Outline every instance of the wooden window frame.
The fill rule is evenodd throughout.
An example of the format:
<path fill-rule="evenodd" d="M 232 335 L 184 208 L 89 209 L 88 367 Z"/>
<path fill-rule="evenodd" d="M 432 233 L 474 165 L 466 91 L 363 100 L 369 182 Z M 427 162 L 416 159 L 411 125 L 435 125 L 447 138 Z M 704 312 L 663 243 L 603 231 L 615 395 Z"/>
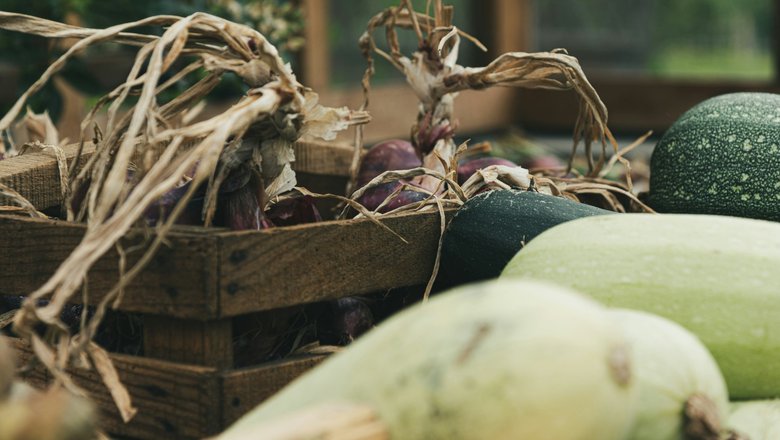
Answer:
<path fill-rule="evenodd" d="M 742 91 L 760 91 L 780 93 L 780 30 L 777 25 L 773 27 L 772 50 L 776 77 L 766 82 L 729 80 L 705 81 L 627 76 L 589 75 L 589 79 L 609 109 L 609 126 L 615 133 L 633 133 L 651 130 L 662 132 L 683 112 L 700 101 L 719 94 Z M 571 131 L 577 111 L 576 97 L 570 92 L 496 88 L 485 91 L 461 93 L 456 101 L 456 112 L 462 133 L 478 133 L 519 125 L 527 129 L 561 132 Z M 300 0 L 305 9 L 307 43 L 301 58 L 302 76 L 305 82 L 319 92 L 325 104 L 358 107 L 363 100 L 359 85 L 346 90 L 329 88 L 329 50 L 327 41 L 328 7 L 329 0 Z M 483 19 L 489 21 L 483 27 L 491 31 L 487 41 L 491 56 L 510 51 L 528 51 L 532 46 L 531 35 L 533 11 L 533 0 L 489 0 L 481 2 L 484 8 Z M 366 130 L 366 143 L 394 137 L 407 136 L 414 121 L 417 101 L 407 84 L 394 84 L 372 88 L 370 110 L 373 119 Z M 773 23 L 780 25 L 780 0 L 773 0 Z M 398 109 L 410 109 L 404 113 Z"/>

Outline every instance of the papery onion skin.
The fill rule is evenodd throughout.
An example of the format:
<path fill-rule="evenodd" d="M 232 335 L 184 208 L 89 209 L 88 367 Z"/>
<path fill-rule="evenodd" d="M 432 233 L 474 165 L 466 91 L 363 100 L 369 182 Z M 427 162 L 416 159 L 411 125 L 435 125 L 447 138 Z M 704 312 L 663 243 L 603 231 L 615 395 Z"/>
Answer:
<path fill-rule="evenodd" d="M 325 311 L 317 320 L 317 332 L 320 343 L 324 345 L 334 345 L 343 346 L 351 343 L 360 336 L 374 327 L 374 318 L 370 308 L 364 299 L 355 297 L 346 297 L 328 302 Z"/>
<path fill-rule="evenodd" d="M 397 139 L 393 139 L 376 144 L 370 149 L 365 154 L 362 158 L 357 178 L 357 184 L 358 188 L 363 186 L 371 180 L 386 171 L 395 170 L 403 170 L 410 169 L 422 166 L 422 160 L 415 148 L 410 142 Z"/>
<path fill-rule="evenodd" d="M 409 184 L 409 181 L 397 181 L 383 184 L 368 190 L 356 200 L 369 210 L 377 210 L 385 200 L 404 184 Z M 378 210 L 378 212 L 385 213 L 400 207 L 425 200 L 428 196 L 427 194 L 413 190 L 402 190 L 394 197 Z"/>
<path fill-rule="evenodd" d="M 457 172 L 458 176 L 458 183 L 462 185 L 464 183 L 478 170 L 493 165 L 503 165 L 513 167 L 518 167 L 515 163 L 503 158 L 493 157 L 483 157 L 469 160 L 459 164 Z"/>
<path fill-rule="evenodd" d="M 301 224 L 321 222 L 322 218 L 319 211 L 316 206 L 313 197 L 300 195 L 302 196 L 286 199 L 274 205 L 265 213 L 269 220 L 276 226 L 288 226 Z"/>

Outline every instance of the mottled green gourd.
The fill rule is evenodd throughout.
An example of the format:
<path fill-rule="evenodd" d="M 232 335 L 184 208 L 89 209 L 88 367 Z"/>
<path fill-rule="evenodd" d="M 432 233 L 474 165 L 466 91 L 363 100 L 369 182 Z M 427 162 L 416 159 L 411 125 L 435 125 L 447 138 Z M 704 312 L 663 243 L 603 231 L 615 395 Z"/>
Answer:
<path fill-rule="evenodd" d="M 372 406 L 389 429 L 391 438 L 407 440 L 478 440 L 485 439 L 584 440 L 624 440 L 633 423 L 638 395 L 634 373 L 635 364 L 619 327 L 602 307 L 590 299 L 563 288 L 532 282 L 494 280 L 457 288 L 395 315 L 322 364 L 301 377 L 243 417 L 217 439 L 224 440 L 252 438 L 254 429 L 290 412 L 326 402 L 348 401 Z"/>
<path fill-rule="evenodd" d="M 441 265 L 438 278 L 440 286 L 453 286 L 498 277 L 508 262 L 524 245 L 547 229 L 564 222 L 587 216 L 613 214 L 609 211 L 563 198 L 530 191 L 510 190 L 495 190 L 474 196 L 458 210 L 445 231 L 441 257 Z"/>
<path fill-rule="evenodd" d="M 734 93 L 711 98 L 695 106 L 678 119 L 663 136 L 652 154 L 649 205 L 659 212 L 717 214 L 780 221 L 780 95 L 764 93 Z"/>
<path fill-rule="evenodd" d="M 730 397 L 734 399 L 780 398 L 780 252 L 780 223 L 724 216 L 671 214 L 627 214 L 583 218 L 556 226 L 538 236 L 513 258 L 502 273 L 502 278 L 524 277 L 549 281 L 578 290 L 609 306 L 641 310 L 665 317 L 681 325 L 699 337 L 715 358 L 727 383 Z"/>

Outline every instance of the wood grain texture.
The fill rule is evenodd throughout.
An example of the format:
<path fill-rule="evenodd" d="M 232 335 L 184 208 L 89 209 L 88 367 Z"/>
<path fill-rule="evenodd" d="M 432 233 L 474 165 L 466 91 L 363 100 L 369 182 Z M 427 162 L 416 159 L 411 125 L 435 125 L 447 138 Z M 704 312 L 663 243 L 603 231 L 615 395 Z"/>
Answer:
<path fill-rule="evenodd" d="M 406 214 L 384 218 L 383 223 L 406 239 L 408 244 L 366 219 L 326 222 L 258 231 L 222 232 L 216 229 L 178 228 L 167 237 L 168 246 L 161 249 L 148 267 L 128 286 L 120 310 L 203 320 L 222 318 L 323 300 L 425 283 L 431 273 L 440 234 L 438 212 Z M 65 222 L 0 215 L 0 294 L 12 295 L 27 294 L 42 285 L 79 242 L 85 232 L 85 226 Z M 100 259 L 89 273 L 89 302 L 94 304 L 105 295 L 118 279 L 118 255 L 112 250 Z M 128 257 L 128 265 L 138 258 L 137 253 Z M 143 234 L 136 231 L 136 241 Z"/>
<path fill-rule="evenodd" d="M 230 319 L 225 319 L 209 321 L 200 321 L 150 315 L 146 315 L 143 320 L 144 352 L 146 357 L 190 364 L 220 368 L 229 368 L 233 366 L 233 354 L 232 323 Z"/>
<path fill-rule="evenodd" d="M 42 210 L 62 205 L 61 191 L 58 168 L 54 153 L 50 151 L 25 154 L 0 161 L 0 182 L 14 189 L 31 202 L 37 209 Z M 347 176 L 353 152 L 351 144 L 344 142 L 302 141 L 294 145 L 296 160 L 292 165 L 293 169 L 298 172 L 321 175 Z M 77 145 L 73 144 L 63 147 L 69 165 L 77 151 Z M 81 164 L 94 153 L 94 146 L 86 143 L 81 160 Z M 0 205 L 11 204 L 5 197 L 0 197 Z M 310 189 L 317 191 L 316 187 Z"/>
<path fill-rule="evenodd" d="M 240 369 L 223 373 L 222 378 L 225 405 L 223 411 L 223 425 L 228 426 L 262 402 L 274 394 L 302 374 L 319 364 L 327 358 L 328 354 L 313 354 L 309 355 L 300 355 L 290 359 L 285 359 L 250 368 Z"/>
<path fill-rule="evenodd" d="M 258 311 L 370 292 L 425 283 L 431 274 L 440 235 L 439 213 L 416 213 L 389 217 L 382 220 L 385 225 L 406 239 L 407 243 L 366 219 L 329 222 L 267 230 L 260 233 L 228 232 L 219 234 L 220 248 L 220 311 L 223 316 L 231 316 L 252 311 Z"/>
<path fill-rule="evenodd" d="M 128 389 L 139 412 L 131 422 L 124 424 L 99 376 L 93 371 L 74 369 L 70 372 L 77 384 L 85 389 L 99 410 L 101 427 L 111 434 L 143 439 L 180 438 L 201 438 L 219 433 L 235 420 L 304 372 L 320 363 L 328 353 L 298 355 L 278 361 L 239 370 L 218 369 L 117 354 L 110 355 L 122 381 Z M 43 388 L 52 378 L 40 364 L 34 365 L 21 378 L 34 386 Z M 18 339 L 4 337 L 16 350 L 20 359 L 29 359 L 33 356 L 30 345 Z"/>
<path fill-rule="evenodd" d="M 703 82 L 684 80 L 645 78 L 635 76 L 629 77 L 591 77 L 591 82 L 609 110 L 609 127 L 614 132 L 642 133 L 648 130 L 654 130 L 656 134 L 660 135 L 687 110 L 702 101 L 721 94 L 736 92 L 759 92 L 780 93 L 780 86 L 764 83 L 752 83 L 735 81 Z M 571 92 L 536 90 L 516 91 L 515 107 L 510 111 L 515 117 L 515 121 L 528 129 L 564 131 L 570 133 L 573 129 L 578 107 L 575 94 Z"/>
<path fill-rule="evenodd" d="M 42 210 L 61 205 L 62 201 L 59 173 L 55 154 L 51 151 L 44 151 L 25 154 L 0 161 L 0 182 L 14 189 L 32 203 L 37 209 Z M 74 143 L 63 148 L 69 167 L 79 147 Z M 82 156 L 82 164 L 94 151 L 94 147 L 90 144 L 85 146 Z M 0 195 L 0 205 L 7 205 L 12 204 L 5 198 Z"/>
<path fill-rule="evenodd" d="M 204 228 L 179 228 L 180 232 L 171 232 L 167 239 L 169 246 L 162 246 L 148 266 L 126 289 L 121 308 L 126 311 L 143 312 L 185 318 L 198 318 L 205 319 L 217 315 L 216 285 L 216 239 L 208 235 Z M 34 219 L 13 216 L 0 216 L 0 294 L 11 295 L 28 294 L 42 285 L 79 243 L 86 230 L 86 226 L 62 221 Z M 97 262 L 88 275 L 89 302 L 94 305 L 111 289 L 118 279 L 118 254 L 112 249 Z M 128 267 L 140 256 L 136 253 L 128 255 Z M 139 233 L 124 242 L 137 242 L 143 236 Z M 80 298 L 74 298 L 74 302 L 80 302 Z"/>
<path fill-rule="evenodd" d="M 319 175 L 340 176 L 348 176 L 352 156 L 354 149 L 350 143 L 344 142 L 304 141 L 295 142 L 295 161 L 291 167 L 297 172 Z M 316 191 L 316 188 L 309 188 Z"/>
<path fill-rule="evenodd" d="M 217 433 L 222 429 L 219 409 L 221 392 L 217 369 L 159 361 L 131 356 L 112 354 L 111 358 L 123 383 L 128 389 L 138 412 L 130 423 L 124 424 L 99 376 L 93 371 L 73 369 L 71 373 L 76 383 L 86 391 L 99 410 L 101 428 L 113 434 L 147 439 L 162 438 L 198 438 Z M 38 364 L 23 378 L 36 386 L 44 386 L 51 378 Z M 14 340 L 13 344 L 22 355 L 30 350 L 29 345 L 19 340 Z"/>

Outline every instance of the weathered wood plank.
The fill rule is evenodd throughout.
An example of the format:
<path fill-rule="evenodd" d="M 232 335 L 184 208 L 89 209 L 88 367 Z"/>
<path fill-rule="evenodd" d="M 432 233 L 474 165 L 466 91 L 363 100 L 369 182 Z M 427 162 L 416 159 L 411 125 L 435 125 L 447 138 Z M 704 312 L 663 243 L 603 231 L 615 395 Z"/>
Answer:
<path fill-rule="evenodd" d="M 215 247 L 218 241 L 206 234 L 203 228 L 182 228 L 193 232 L 172 232 L 168 237 L 169 247 L 163 246 L 148 266 L 127 288 L 121 307 L 125 311 L 143 312 L 185 318 L 207 319 L 217 315 L 216 279 L 217 272 Z M 0 294 L 11 295 L 28 294 L 42 285 L 54 272 L 81 240 L 86 230 L 85 226 L 61 221 L 34 219 L 0 215 Z M 118 280 L 118 255 L 115 250 L 111 250 L 97 262 L 88 275 L 89 303 L 96 304 Z M 138 258 L 140 252 L 128 255 L 128 266 Z"/>
<path fill-rule="evenodd" d="M 53 151 L 48 151 L 29 153 L 0 161 L 0 183 L 13 188 L 33 204 L 37 209 L 42 210 L 61 205 L 62 201 L 59 172 L 56 157 Z M 63 147 L 63 151 L 69 165 L 77 153 L 78 145 L 74 144 Z M 81 164 L 94 152 L 94 146 L 86 143 L 82 155 Z M 8 199 L 0 196 L 0 205 L 9 205 Z"/>
<path fill-rule="evenodd" d="M 47 151 L 26 154 L 0 161 L 0 182 L 14 189 L 27 199 L 39 210 L 43 210 L 61 205 L 62 201 L 59 174 L 56 158 L 53 152 Z M 296 160 L 292 165 L 294 170 L 299 172 L 320 175 L 348 176 L 353 149 L 348 143 L 338 143 L 314 141 L 304 141 L 295 143 Z M 69 164 L 77 152 L 77 144 L 62 147 Z M 85 143 L 81 161 L 82 165 L 94 152 L 94 145 Z M 10 204 L 5 198 L 0 198 L 0 205 Z"/>
<path fill-rule="evenodd" d="M 351 144 L 344 142 L 300 141 L 295 143 L 295 160 L 292 165 L 293 170 L 297 172 L 321 175 L 342 176 L 348 176 L 352 157 L 354 149 Z"/>
<path fill-rule="evenodd" d="M 127 424 L 123 423 L 106 388 L 97 374 L 93 371 L 75 369 L 71 372 L 77 384 L 85 389 L 99 410 L 101 428 L 112 434 L 144 439 L 175 438 L 201 438 L 219 433 L 245 413 L 309 369 L 317 365 L 328 356 L 327 350 L 317 354 L 302 354 L 278 361 L 239 370 L 219 369 L 117 354 L 110 355 L 122 381 L 128 390 L 139 413 Z M 40 364 L 35 364 L 22 378 L 32 385 L 42 388 L 52 379 Z M 32 353 L 29 344 L 15 338 L 4 338 L 15 348 L 21 359 L 31 359 Z"/>
<path fill-rule="evenodd" d="M 425 283 L 431 275 L 440 233 L 439 214 L 435 213 L 407 214 L 385 218 L 382 222 L 406 240 L 407 244 L 386 230 L 365 219 L 295 226 L 256 232 L 227 232 L 218 234 L 220 245 L 219 271 L 220 315 L 227 316 L 306 303 L 345 296 Z"/>
<path fill-rule="evenodd" d="M 318 365 L 327 358 L 327 354 L 298 355 L 292 358 L 269 363 L 259 366 L 229 371 L 222 374 L 224 406 L 222 416 L 224 426 L 228 426 L 262 402 L 274 394 L 303 373 Z"/>
<path fill-rule="evenodd" d="M 233 361 L 232 323 L 230 319 L 224 319 L 209 321 L 200 321 L 185 319 L 180 319 L 163 316 L 146 315 L 143 320 L 144 348 L 144 355 L 151 358 L 219 368 L 232 368 Z"/>
<path fill-rule="evenodd" d="M 345 296 L 425 283 L 431 272 L 439 236 L 439 213 L 416 213 L 383 218 L 383 223 L 407 239 L 408 244 L 366 219 L 327 222 L 257 231 L 229 232 L 199 228 L 179 228 L 167 237 L 168 246 L 162 248 L 148 266 L 127 289 L 120 309 L 128 311 L 202 320 L 222 318 Z M 64 222 L 0 215 L 0 294 L 15 295 L 30 293 L 44 283 L 79 242 L 86 226 Z M 89 273 L 89 302 L 93 304 L 103 297 L 118 279 L 118 255 L 112 250 L 100 259 Z M 137 253 L 128 257 L 129 265 L 138 257 Z"/>
<path fill-rule="evenodd" d="M 100 377 L 93 371 L 74 369 L 70 372 L 77 384 L 87 392 L 100 411 L 100 425 L 106 431 L 115 434 L 140 438 L 199 438 L 217 433 L 222 429 L 219 409 L 221 400 L 220 383 L 216 369 L 154 360 L 131 356 L 112 354 L 111 358 L 123 383 L 128 389 L 139 412 L 129 424 L 123 423 Z M 32 377 L 31 384 L 41 386 L 50 379 L 39 364 L 28 373 Z M 22 355 L 30 352 L 29 345 L 19 340 L 13 340 L 13 344 Z"/>

